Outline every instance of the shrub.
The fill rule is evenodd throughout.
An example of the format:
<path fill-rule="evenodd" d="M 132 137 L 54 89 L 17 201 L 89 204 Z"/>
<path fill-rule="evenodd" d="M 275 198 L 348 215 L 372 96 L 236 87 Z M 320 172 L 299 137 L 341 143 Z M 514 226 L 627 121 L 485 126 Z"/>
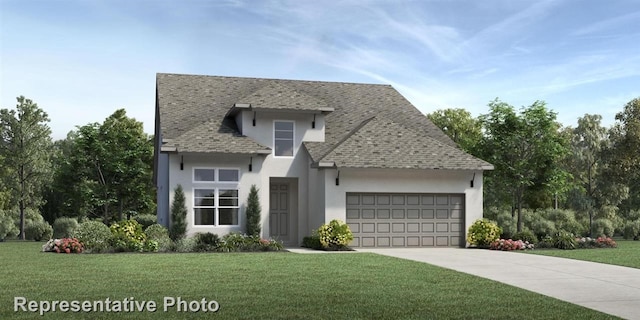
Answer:
<path fill-rule="evenodd" d="M 55 239 L 49 240 L 43 247 L 43 251 L 45 252 L 68 253 L 66 254 L 75 253 L 82 253 L 84 249 L 82 243 L 76 238 L 63 238 L 61 239 Z"/>
<path fill-rule="evenodd" d="M 20 231 L 15 224 L 13 218 L 8 211 L 0 210 L 0 241 L 5 240 L 3 239 L 9 238 L 16 237 Z"/>
<path fill-rule="evenodd" d="M 514 233 L 513 239 L 516 240 L 520 240 L 524 242 L 534 243 L 538 243 L 538 239 L 533 232 L 527 229 L 526 229 L 522 231 L 515 234 Z"/>
<path fill-rule="evenodd" d="M 183 238 L 171 243 L 171 251 L 179 252 L 184 253 L 193 252 L 195 251 L 196 241 L 195 237 L 189 237 L 187 238 Z"/>
<path fill-rule="evenodd" d="M 53 232 L 53 228 L 47 222 L 43 221 L 34 221 L 25 225 L 25 238 L 28 240 L 40 241 L 44 239 L 48 240 L 52 238 Z"/>
<path fill-rule="evenodd" d="M 570 233 L 565 231 L 558 231 L 554 236 L 554 246 L 559 249 L 568 250 L 572 250 L 576 248 L 577 244 L 577 242 L 573 234 Z"/>
<path fill-rule="evenodd" d="M 152 224 L 145 229 L 145 234 L 147 235 L 147 239 L 150 240 L 156 241 L 158 245 L 158 251 L 165 252 L 171 250 L 172 241 L 169 237 L 168 230 L 163 226 L 159 224 Z"/>
<path fill-rule="evenodd" d="M 258 236 L 251 236 L 238 233 L 230 233 L 223 236 L 220 244 L 218 248 L 219 251 L 228 252 L 238 252 L 242 251 L 246 252 L 257 251 L 278 251 L 283 249 L 283 244 L 279 241 L 271 239 L 263 239 Z"/>
<path fill-rule="evenodd" d="M 112 244 L 116 251 L 142 252 L 145 248 L 146 236 L 142 229 L 142 227 L 136 220 L 123 220 L 110 226 L 110 229 L 113 236 L 112 240 Z"/>
<path fill-rule="evenodd" d="M 614 240 L 608 237 L 599 237 L 596 239 L 588 237 L 577 238 L 577 244 L 578 248 L 616 248 L 617 244 Z"/>
<path fill-rule="evenodd" d="M 112 234 L 108 226 L 99 221 L 87 221 L 79 224 L 73 233 L 73 237 L 77 238 L 83 245 L 86 251 L 96 253 L 109 251 L 111 247 L 110 245 L 112 237 Z"/>
<path fill-rule="evenodd" d="M 613 236 L 614 232 L 614 228 L 613 223 L 608 219 L 604 218 L 600 218 L 593 221 L 593 235 L 598 236 L 605 236 L 609 237 Z"/>
<path fill-rule="evenodd" d="M 60 217 L 55 220 L 53 224 L 53 238 L 70 238 L 75 230 L 78 226 L 78 221 L 74 218 L 64 217 Z"/>
<path fill-rule="evenodd" d="M 478 219 L 469 227 L 467 241 L 469 244 L 479 246 L 481 247 L 488 246 L 493 242 L 499 239 L 499 237 L 502 231 L 500 227 L 494 222 L 487 219 Z"/>
<path fill-rule="evenodd" d="M 246 223 L 246 232 L 248 235 L 259 236 L 261 231 L 260 220 L 261 210 L 259 201 L 258 190 L 255 185 L 252 185 L 250 191 L 248 198 L 246 213 L 247 220 Z"/>
<path fill-rule="evenodd" d="M 135 220 L 141 225 L 143 229 L 145 229 L 152 225 L 157 223 L 157 216 L 152 214 L 141 214 L 134 217 L 132 218 Z"/>
<path fill-rule="evenodd" d="M 216 251 L 220 247 L 221 241 L 217 234 L 212 233 L 208 232 L 206 233 L 197 233 L 195 236 L 195 245 L 194 250 L 200 252 Z"/>
<path fill-rule="evenodd" d="M 640 221 L 627 221 L 625 224 L 623 233 L 624 239 L 628 239 L 639 240 L 640 236 Z"/>
<path fill-rule="evenodd" d="M 347 224 L 341 221 L 334 219 L 327 224 L 323 224 L 321 227 L 317 229 L 316 233 L 318 236 L 321 244 L 323 248 L 341 248 L 346 247 L 353 239 L 353 235 L 350 229 Z"/>
<path fill-rule="evenodd" d="M 318 250 L 323 248 L 320 239 L 317 235 L 311 235 L 313 236 L 308 236 L 303 238 L 302 247 L 304 247 Z"/>
<path fill-rule="evenodd" d="M 529 227 L 531 231 L 535 234 L 538 239 L 543 238 L 548 235 L 554 235 L 557 231 L 554 223 L 539 216 L 536 220 L 532 221 L 531 226 Z"/>
<path fill-rule="evenodd" d="M 544 249 L 555 248 L 555 245 L 553 237 L 550 236 L 546 236 L 540 240 L 535 246 L 536 248 L 540 249 Z"/>
<path fill-rule="evenodd" d="M 498 214 L 496 218 L 497 225 L 502 229 L 501 237 L 506 239 L 511 238 L 516 234 L 517 229 L 517 225 L 516 220 L 512 217 L 510 212 L 504 211 Z"/>
<path fill-rule="evenodd" d="M 533 249 L 534 245 L 528 242 L 520 240 L 504 239 L 500 239 L 495 241 L 490 244 L 489 249 L 494 250 L 510 251 L 517 250 L 522 250 Z"/>
<path fill-rule="evenodd" d="M 169 235 L 172 240 L 175 241 L 185 238 L 186 232 L 186 219 L 187 211 L 185 201 L 185 195 L 183 189 L 181 185 L 177 185 L 176 189 L 174 191 L 174 197 L 171 208 L 171 221 L 169 231 Z"/>

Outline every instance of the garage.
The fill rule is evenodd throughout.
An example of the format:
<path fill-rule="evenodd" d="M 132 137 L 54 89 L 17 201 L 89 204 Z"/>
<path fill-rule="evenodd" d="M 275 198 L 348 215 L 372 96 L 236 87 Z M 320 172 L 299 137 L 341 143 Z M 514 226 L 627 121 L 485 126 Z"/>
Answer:
<path fill-rule="evenodd" d="M 465 245 L 464 230 L 464 194 L 428 194 L 384 193 L 346 193 L 346 221 L 354 235 L 354 240 L 350 243 L 350 247 L 457 247 Z"/>

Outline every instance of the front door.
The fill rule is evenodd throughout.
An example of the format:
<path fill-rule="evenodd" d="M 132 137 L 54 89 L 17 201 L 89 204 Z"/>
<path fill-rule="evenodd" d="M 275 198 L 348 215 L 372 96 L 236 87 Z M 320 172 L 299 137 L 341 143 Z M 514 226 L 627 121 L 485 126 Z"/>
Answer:
<path fill-rule="evenodd" d="M 288 183 L 276 182 L 272 182 L 270 185 L 270 210 L 269 215 L 270 237 L 285 241 L 285 242 L 289 240 L 289 218 L 290 210 L 289 206 L 290 202 L 290 190 Z"/>

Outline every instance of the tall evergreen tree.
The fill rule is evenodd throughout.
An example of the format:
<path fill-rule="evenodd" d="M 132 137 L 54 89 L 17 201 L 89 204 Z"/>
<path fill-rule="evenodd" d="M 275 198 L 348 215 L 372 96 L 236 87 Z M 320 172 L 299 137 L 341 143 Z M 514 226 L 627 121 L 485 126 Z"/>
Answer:
<path fill-rule="evenodd" d="M 50 155 L 52 143 L 51 138 L 51 131 L 48 125 L 49 120 L 48 115 L 31 100 L 21 96 L 17 98 L 18 103 L 15 110 L 4 109 L 0 110 L 0 155 L 2 155 L 2 165 L 11 173 L 4 176 L 5 182 L 11 191 L 11 203 L 19 208 L 20 239 L 24 239 L 25 213 L 26 208 L 37 208 L 42 202 L 42 186 L 47 183 L 51 167 Z"/>
<path fill-rule="evenodd" d="M 260 203 L 259 201 L 258 190 L 255 185 L 252 185 L 250 191 L 248 198 L 247 209 L 246 214 L 247 218 L 246 223 L 246 234 L 254 236 L 259 236 L 261 231 L 260 219 L 261 211 Z"/>
<path fill-rule="evenodd" d="M 169 231 L 169 235 L 172 240 L 176 241 L 184 238 L 186 234 L 186 219 L 187 211 L 184 192 L 182 186 L 178 185 L 174 191 L 174 197 L 172 202 L 171 211 L 171 218 Z"/>

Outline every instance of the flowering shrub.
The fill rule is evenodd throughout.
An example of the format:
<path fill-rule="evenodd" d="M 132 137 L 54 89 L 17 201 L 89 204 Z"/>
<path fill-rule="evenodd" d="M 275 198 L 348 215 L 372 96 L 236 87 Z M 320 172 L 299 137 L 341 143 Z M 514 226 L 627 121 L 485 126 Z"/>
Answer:
<path fill-rule="evenodd" d="M 332 248 L 330 247 L 341 248 L 346 247 L 353 239 L 353 235 L 350 229 L 347 224 L 339 220 L 334 219 L 327 224 L 324 224 L 319 228 L 316 231 L 323 248 Z"/>
<path fill-rule="evenodd" d="M 143 231 L 141 226 L 136 220 L 123 220 L 110 226 L 110 230 L 113 236 L 112 241 L 113 247 L 118 251 L 126 251 L 141 252 L 145 249 L 146 235 Z"/>
<path fill-rule="evenodd" d="M 82 243 L 76 238 L 63 238 L 61 239 L 53 239 L 48 241 L 43 247 L 43 252 L 47 252 L 66 253 L 68 254 L 73 253 L 82 253 L 84 249 Z"/>
<path fill-rule="evenodd" d="M 612 238 L 608 237 L 599 237 L 595 239 L 588 237 L 583 237 L 581 238 L 577 238 L 576 240 L 578 248 L 616 248 L 617 244 Z"/>
<path fill-rule="evenodd" d="M 499 250 L 506 251 L 521 250 L 534 249 L 534 244 L 532 244 L 527 241 L 507 239 L 500 239 L 491 243 L 489 247 L 492 250 Z"/>
<path fill-rule="evenodd" d="M 502 232 L 501 228 L 494 222 L 487 219 L 478 219 L 469 227 L 467 241 L 469 244 L 479 246 L 488 246 L 493 242 L 499 239 L 500 235 Z"/>

